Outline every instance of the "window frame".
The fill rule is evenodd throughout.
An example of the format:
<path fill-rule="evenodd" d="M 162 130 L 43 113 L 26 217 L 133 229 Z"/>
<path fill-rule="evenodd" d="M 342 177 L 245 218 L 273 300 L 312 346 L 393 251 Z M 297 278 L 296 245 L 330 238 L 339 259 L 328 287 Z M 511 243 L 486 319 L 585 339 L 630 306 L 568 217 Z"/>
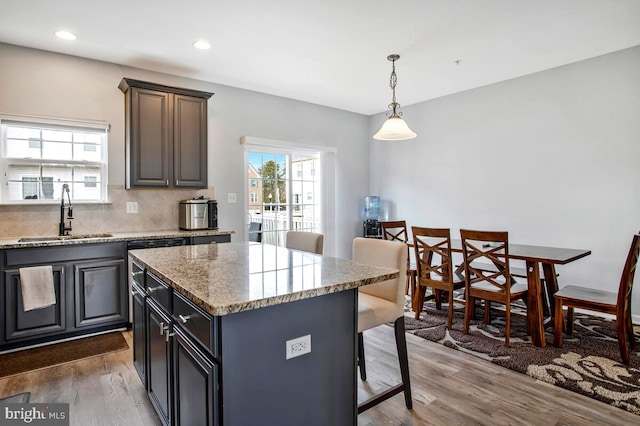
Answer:
<path fill-rule="evenodd" d="M 100 199 L 78 199 L 72 189 L 72 203 L 77 204 L 99 204 L 108 203 L 108 135 L 110 128 L 110 124 L 104 121 L 96 120 L 81 120 L 53 117 L 8 114 L 3 112 L 0 116 L 0 171 L 3 180 L 0 189 L 0 205 L 44 205 L 59 204 L 59 199 L 54 198 L 46 199 L 42 198 L 32 199 L 10 199 L 8 172 L 12 166 L 32 166 L 38 169 L 40 174 L 39 178 L 43 177 L 43 168 L 50 166 L 70 167 L 76 169 L 80 167 L 99 168 L 99 180 L 95 186 L 100 188 Z M 100 161 L 37 158 L 23 157 L 8 157 L 7 130 L 9 126 L 23 127 L 42 130 L 60 130 L 70 132 L 97 134 L 100 138 Z M 88 143 L 71 141 L 73 153 L 73 145 L 84 145 L 83 150 Z M 74 182 L 79 187 L 84 187 L 85 180 Z M 42 137 L 38 142 L 40 150 L 42 148 Z M 31 146 L 32 140 L 28 139 Z"/>

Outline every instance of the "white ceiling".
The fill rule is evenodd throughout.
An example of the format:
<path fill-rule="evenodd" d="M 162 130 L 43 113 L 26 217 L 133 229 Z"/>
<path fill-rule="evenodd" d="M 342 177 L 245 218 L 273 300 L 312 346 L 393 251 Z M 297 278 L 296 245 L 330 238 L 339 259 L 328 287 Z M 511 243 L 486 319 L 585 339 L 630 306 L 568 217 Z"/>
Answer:
<path fill-rule="evenodd" d="M 366 114 L 383 112 L 392 98 L 388 80 L 392 64 L 386 60 L 387 54 L 398 53 L 401 57 L 396 66 L 398 78 L 397 97 L 400 105 L 407 105 L 578 61 L 640 44 L 640 0 L 394 0 L 106 0 L 0 0 L 0 42 L 58 52 L 218 83 Z M 79 37 L 73 42 L 57 39 L 53 32 L 60 29 L 70 30 Z M 191 44 L 202 37 L 213 45 L 209 51 L 196 50 Z"/>

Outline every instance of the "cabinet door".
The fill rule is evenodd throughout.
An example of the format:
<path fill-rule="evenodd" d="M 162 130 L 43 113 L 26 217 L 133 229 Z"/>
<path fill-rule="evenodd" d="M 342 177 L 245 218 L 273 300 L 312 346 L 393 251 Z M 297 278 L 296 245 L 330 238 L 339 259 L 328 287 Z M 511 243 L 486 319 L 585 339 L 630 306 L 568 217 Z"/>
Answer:
<path fill-rule="evenodd" d="M 170 369 L 171 363 L 171 339 L 167 339 L 171 324 L 170 319 L 151 299 L 147 298 L 147 329 L 148 395 L 157 413 L 165 426 L 171 422 L 172 410 L 171 381 Z"/>
<path fill-rule="evenodd" d="M 129 137 L 130 142 L 128 146 L 129 160 L 127 164 L 128 177 L 127 182 L 129 186 L 142 187 L 146 186 L 161 187 L 168 187 L 171 179 L 170 172 L 170 165 L 172 156 L 171 147 L 173 107 L 171 100 L 173 95 L 168 93 L 145 89 L 131 88 L 131 103 Z"/>
<path fill-rule="evenodd" d="M 5 302 L 6 340 L 10 340 L 65 331 L 65 310 L 66 291 L 64 265 L 52 265 L 53 273 L 53 281 L 57 303 L 48 307 L 25 312 L 23 308 L 22 289 L 21 289 L 19 269 L 5 270 Z"/>
<path fill-rule="evenodd" d="M 128 305 L 126 273 L 126 265 L 124 259 L 115 259 L 78 263 L 74 264 L 75 300 L 75 315 L 76 327 L 82 327 L 122 321 L 128 321 Z"/>
<path fill-rule="evenodd" d="M 146 357 L 147 357 L 146 350 L 146 301 L 143 291 L 134 284 L 132 288 L 133 320 L 132 326 L 133 338 L 133 364 L 145 388 L 147 388 Z"/>
<path fill-rule="evenodd" d="M 174 98 L 174 129 L 173 133 L 174 159 L 173 167 L 174 187 L 207 188 L 207 99 L 198 98 L 176 94 Z"/>
<path fill-rule="evenodd" d="M 218 398 L 217 391 L 218 375 L 217 368 L 195 345 L 185 333 L 178 327 L 174 327 L 174 392 L 175 424 L 188 426 L 209 425 L 218 425 Z"/>

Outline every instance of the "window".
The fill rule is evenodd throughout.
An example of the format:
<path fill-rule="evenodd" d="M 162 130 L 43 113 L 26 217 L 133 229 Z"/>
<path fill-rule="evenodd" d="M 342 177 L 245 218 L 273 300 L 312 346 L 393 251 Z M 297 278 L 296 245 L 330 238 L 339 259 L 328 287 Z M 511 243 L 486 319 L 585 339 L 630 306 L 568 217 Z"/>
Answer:
<path fill-rule="evenodd" d="M 251 178 L 250 183 L 251 188 L 257 188 L 258 186 L 258 180 L 256 179 L 252 179 Z"/>
<path fill-rule="evenodd" d="M 245 174 L 246 236 L 246 240 L 284 246 L 287 230 L 298 230 L 324 233 L 324 255 L 334 256 L 336 252 L 336 222 L 335 209 L 336 199 L 335 182 L 336 148 L 329 145 L 315 145 L 249 136 L 243 136 L 239 142 L 245 146 Z M 257 193 L 258 197 L 256 202 L 252 201 L 250 182 L 251 178 L 258 181 Z M 307 193 L 312 193 L 311 200 L 307 199 Z"/>
<path fill-rule="evenodd" d="M 69 184 L 71 199 L 75 201 L 98 202 L 106 201 L 107 169 L 107 123 L 91 122 L 74 122 L 69 120 L 7 115 L 0 117 L 1 141 L 2 147 L 1 170 L 4 181 L 0 195 L 1 203 L 42 203 L 60 199 L 63 184 Z"/>
<path fill-rule="evenodd" d="M 257 186 L 262 189 L 262 202 L 258 201 L 257 194 L 250 192 L 248 203 L 248 214 L 252 221 L 261 223 L 262 242 L 267 244 L 284 245 L 284 238 L 287 230 L 304 230 L 314 232 L 321 232 L 321 205 L 313 203 L 313 199 L 322 200 L 319 194 L 321 189 L 319 173 L 312 177 L 310 171 L 319 168 L 320 155 L 316 152 L 303 152 L 287 151 L 279 152 L 266 149 L 262 151 L 254 150 L 247 152 L 249 175 L 253 172 L 257 173 Z M 306 199 L 302 202 L 302 194 L 306 194 Z M 296 170 L 290 174 L 289 170 Z"/>

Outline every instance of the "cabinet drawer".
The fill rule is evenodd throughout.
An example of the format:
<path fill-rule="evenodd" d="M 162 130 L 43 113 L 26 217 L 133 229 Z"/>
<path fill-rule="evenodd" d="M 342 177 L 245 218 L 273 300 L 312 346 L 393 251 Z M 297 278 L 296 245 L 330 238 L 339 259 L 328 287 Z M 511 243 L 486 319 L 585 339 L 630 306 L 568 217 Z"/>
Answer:
<path fill-rule="evenodd" d="M 146 275 L 146 288 L 148 296 L 158 303 L 163 309 L 170 313 L 171 311 L 171 295 L 172 289 L 166 284 L 148 272 Z"/>
<path fill-rule="evenodd" d="M 180 294 L 174 291 L 173 296 L 173 316 L 175 323 L 183 329 L 196 340 L 209 352 L 215 357 L 218 357 L 217 332 L 217 319 L 207 313 Z"/>
<path fill-rule="evenodd" d="M 131 262 L 131 270 L 130 272 L 132 281 L 136 284 L 142 289 L 146 288 L 145 287 L 145 278 L 144 269 L 139 265 L 134 262 Z"/>

